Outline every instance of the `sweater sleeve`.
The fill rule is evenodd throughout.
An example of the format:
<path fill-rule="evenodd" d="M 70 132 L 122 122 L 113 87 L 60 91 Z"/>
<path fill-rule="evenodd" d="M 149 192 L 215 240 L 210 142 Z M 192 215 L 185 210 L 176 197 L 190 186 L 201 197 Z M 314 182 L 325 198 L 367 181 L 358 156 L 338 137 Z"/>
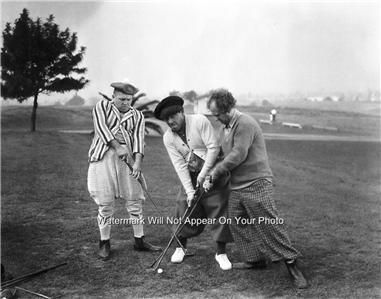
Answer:
<path fill-rule="evenodd" d="M 219 145 L 212 126 L 208 119 L 205 117 L 202 118 L 202 123 L 200 127 L 200 134 L 205 146 L 206 146 L 207 150 L 207 151 L 204 164 L 200 172 L 199 176 L 201 177 L 205 177 L 209 172 L 214 165 L 218 156 L 220 149 Z"/>
<path fill-rule="evenodd" d="M 188 195 L 195 192 L 187 165 L 186 160 L 176 148 L 171 140 L 170 136 L 168 134 L 164 134 L 163 139 L 164 144 L 166 148 L 172 163 L 179 178 L 187 194 Z"/>
<path fill-rule="evenodd" d="M 250 148 L 255 138 L 255 131 L 252 126 L 248 123 L 243 121 L 238 123 L 233 133 L 233 146 L 231 151 L 226 154 L 225 158 L 221 162 L 217 164 L 213 175 L 217 177 L 221 175 L 222 173 L 227 171 L 231 171 L 242 163 L 247 157 Z"/>

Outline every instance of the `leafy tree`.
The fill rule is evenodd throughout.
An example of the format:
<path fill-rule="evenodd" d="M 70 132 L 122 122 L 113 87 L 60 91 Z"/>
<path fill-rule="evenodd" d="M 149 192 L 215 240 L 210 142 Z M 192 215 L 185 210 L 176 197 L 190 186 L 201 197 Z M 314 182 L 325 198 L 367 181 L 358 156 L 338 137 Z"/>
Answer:
<path fill-rule="evenodd" d="M 85 53 L 85 47 L 81 47 L 77 52 L 77 37 L 76 33 L 71 33 L 67 27 L 64 31 L 60 31 L 59 27 L 54 21 L 54 16 L 50 15 L 46 22 L 42 23 L 39 17 L 35 22 L 29 17 L 29 13 L 27 9 L 23 9 L 19 19 L 16 19 L 13 28 L 9 22 L 7 23 L 3 32 L 3 45 L 1 53 L 2 76 L 1 89 L 2 95 L 5 99 L 9 98 L 16 99 L 21 103 L 31 97 L 34 97 L 31 121 L 31 130 L 35 132 L 36 126 L 36 115 L 38 104 L 38 97 L 40 93 L 47 94 L 54 92 L 63 93 L 72 90 L 81 90 L 89 81 L 82 76 L 78 78 L 71 76 L 74 74 L 83 74 L 88 70 L 77 66 L 82 60 Z"/>
<path fill-rule="evenodd" d="M 197 93 L 193 90 L 191 90 L 183 93 L 183 97 L 193 103 L 197 98 L 198 97 Z"/>
<path fill-rule="evenodd" d="M 272 107 L 274 105 L 266 99 L 265 98 L 262 102 L 262 106 L 268 107 Z"/>
<path fill-rule="evenodd" d="M 64 106 L 80 106 L 84 105 L 85 101 L 84 99 L 77 94 L 76 94 L 64 104 L 66 105 Z"/>

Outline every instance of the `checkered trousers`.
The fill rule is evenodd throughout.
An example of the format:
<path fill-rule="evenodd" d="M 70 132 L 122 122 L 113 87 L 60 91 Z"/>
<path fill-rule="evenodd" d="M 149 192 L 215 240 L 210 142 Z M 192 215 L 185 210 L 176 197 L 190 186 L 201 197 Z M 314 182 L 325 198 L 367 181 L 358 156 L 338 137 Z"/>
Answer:
<path fill-rule="evenodd" d="M 279 219 L 273 198 L 273 187 L 272 182 L 266 179 L 259 179 L 248 187 L 238 190 L 232 190 L 229 202 L 228 212 L 232 222 L 230 228 L 236 245 L 243 258 L 248 262 L 253 262 L 265 259 L 273 261 L 277 261 L 287 259 L 294 259 L 301 254 L 292 246 L 285 228 L 283 224 L 270 224 L 269 221 L 258 223 L 260 218 L 265 219 Z"/>

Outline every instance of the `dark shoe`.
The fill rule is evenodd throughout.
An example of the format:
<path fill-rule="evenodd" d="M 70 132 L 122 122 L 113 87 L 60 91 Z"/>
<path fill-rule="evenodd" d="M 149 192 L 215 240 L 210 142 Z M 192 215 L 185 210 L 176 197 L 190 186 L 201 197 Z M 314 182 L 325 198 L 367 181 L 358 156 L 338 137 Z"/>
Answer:
<path fill-rule="evenodd" d="M 233 269 L 244 269 L 242 270 L 249 269 L 263 269 L 267 267 L 267 263 L 266 260 L 259 260 L 261 261 L 253 262 L 241 262 L 233 263 L 232 265 Z"/>
<path fill-rule="evenodd" d="M 110 240 L 100 240 L 99 243 L 99 247 L 98 256 L 102 258 L 104 260 L 108 259 L 110 255 Z"/>
<path fill-rule="evenodd" d="M 295 286 L 300 289 L 304 289 L 308 287 L 308 283 L 302 272 L 297 266 L 296 259 L 294 262 L 290 263 L 285 262 L 286 266 Z"/>
<path fill-rule="evenodd" d="M 135 236 L 135 240 L 134 249 L 138 251 L 154 251 L 152 252 L 162 251 L 162 248 L 158 246 L 155 246 L 149 243 L 144 240 L 144 237 L 140 238 L 136 238 Z"/>

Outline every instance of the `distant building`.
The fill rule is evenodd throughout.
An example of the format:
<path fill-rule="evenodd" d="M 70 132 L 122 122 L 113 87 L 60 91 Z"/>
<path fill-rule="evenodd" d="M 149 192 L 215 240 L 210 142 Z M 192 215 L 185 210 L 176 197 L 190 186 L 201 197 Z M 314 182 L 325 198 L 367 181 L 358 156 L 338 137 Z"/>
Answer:
<path fill-rule="evenodd" d="M 306 98 L 307 101 L 314 102 L 321 102 L 325 101 L 334 102 L 339 102 L 341 100 L 340 96 L 332 95 L 328 95 L 330 96 L 311 96 Z"/>
<path fill-rule="evenodd" d="M 306 98 L 307 101 L 316 102 L 321 102 L 323 101 L 325 97 L 321 96 L 311 96 Z"/>
<path fill-rule="evenodd" d="M 328 96 L 324 98 L 324 101 L 337 102 L 341 101 L 340 100 L 340 97 L 338 96 Z"/>
<path fill-rule="evenodd" d="M 209 98 L 209 94 L 205 94 L 207 95 L 202 95 L 195 99 L 193 103 L 193 112 L 196 114 L 212 115 L 210 111 L 207 107 L 207 103 Z"/>
<path fill-rule="evenodd" d="M 368 94 L 368 101 L 373 102 L 380 102 L 381 98 L 380 96 L 380 92 L 378 91 L 370 91 Z"/>

